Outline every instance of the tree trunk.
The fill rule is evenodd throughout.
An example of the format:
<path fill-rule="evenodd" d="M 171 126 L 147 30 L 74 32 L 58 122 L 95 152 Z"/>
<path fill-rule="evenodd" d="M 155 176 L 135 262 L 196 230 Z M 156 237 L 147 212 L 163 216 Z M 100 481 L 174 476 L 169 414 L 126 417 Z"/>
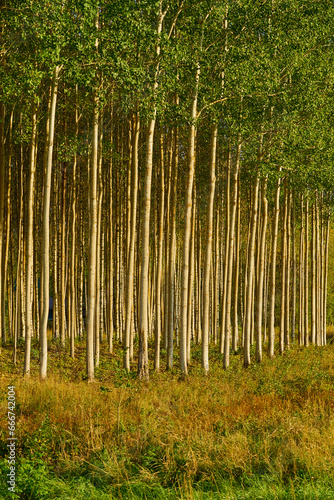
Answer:
<path fill-rule="evenodd" d="M 236 163 L 233 175 L 233 183 L 232 202 L 228 233 L 229 237 L 225 244 L 229 246 L 227 254 L 228 256 L 227 266 L 225 266 L 226 272 L 226 284 L 227 288 L 226 295 L 226 307 L 225 330 L 224 360 L 223 361 L 224 369 L 228 369 L 230 362 L 230 349 L 231 327 L 231 311 L 232 289 L 233 266 L 235 246 L 235 229 L 238 205 L 238 184 L 240 161 L 241 144 L 239 141 L 237 148 L 237 154 Z"/>
<path fill-rule="evenodd" d="M 163 229 L 164 217 L 164 198 L 165 194 L 164 187 L 164 137 L 162 132 L 160 138 L 160 209 L 159 218 L 158 241 L 158 255 L 157 260 L 156 283 L 156 288 L 155 292 L 156 296 L 155 304 L 156 308 L 155 335 L 155 344 L 154 367 L 157 372 L 160 370 L 160 349 L 161 327 L 161 290 L 162 268 L 163 246 L 163 237 L 164 233 Z"/>
<path fill-rule="evenodd" d="M 4 104 L 0 101 L 0 265 L 2 265 L 3 255 L 4 233 L 4 211 L 5 189 L 5 152 L 4 148 L 5 126 L 5 109 Z M 4 286 L 4 281 L 1 277 L 0 282 L 0 297 L 1 301 L 0 308 L 0 338 L 1 342 L 5 341 L 5 332 L 3 329 L 3 325 L 4 321 L 2 317 L 4 309 L 2 302 L 3 300 L 3 293 L 2 289 Z M 0 353 L 1 351 L 1 344 L 0 346 Z"/>
<path fill-rule="evenodd" d="M 315 211 L 315 201 L 312 206 L 312 229 L 311 252 L 311 341 L 314 345 L 316 342 L 316 315 L 317 317 L 316 302 L 317 291 L 316 284 L 316 230 L 315 226 L 316 222 Z"/>
<path fill-rule="evenodd" d="M 146 157 L 145 180 L 143 206 L 142 243 L 141 273 L 140 278 L 139 303 L 139 342 L 138 365 L 138 378 L 148 380 L 149 378 L 148 353 L 148 293 L 149 251 L 151 194 L 151 185 L 153 161 L 153 143 L 157 109 L 155 103 L 153 111 L 153 118 L 150 119 L 147 131 L 146 146 Z M 160 39 L 164 14 L 162 14 L 162 1 L 160 1 L 159 8 L 159 14 L 157 28 L 158 39 Z M 156 68 L 155 80 L 153 86 L 153 93 L 155 98 L 158 85 L 157 77 L 159 72 L 159 62 Z M 158 41 L 156 49 L 156 53 L 158 60 L 160 53 L 160 45 Z"/>
<path fill-rule="evenodd" d="M 56 107 L 58 82 L 59 68 L 57 65 L 54 70 L 51 98 L 49 125 L 49 135 L 47 139 L 48 145 L 46 169 L 44 183 L 43 218 L 43 231 L 41 273 L 43 277 L 42 284 L 42 313 L 40 325 L 40 379 L 43 380 L 47 377 L 47 327 L 49 311 L 49 292 L 50 284 L 49 269 L 50 265 L 49 260 L 50 242 L 49 244 L 50 206 L 52 170 L 52 162 L 54 135 Z"/>
<path fill-rule="evenodd" d="M 268 353 L 270 359 L 274 357 L 275 328 L 275 296 L 276 274 L 276 266 L 277 244 L 278 235 L 279 213 L 280 180 L 278 177 L 275 198 L 275 204 L 273 217 L 272 242 L 270 272 L 269 304 L 269 332 L 268 336 L 269 338 Z M 281 172 L 281 166 L 278 171 Z"/>
<path fill-rule="evenodd" d="M 305 238 L 304 245 L 305 249 L 304 272 L 304 307 L 303 305 L 304 311 L 304 344 L 307 348 L 309 345 L 308 311 L 309 305 L 309 295 L 308 291 L 309 285 L 309 275 L 308 271 L 309 251 L 309 201 L 306 197 L 305 208 Z"/>
<path fill-rule="evenodd" d="M 176 277 L 176 212 L 177 190 L 178 164 L 178 128 L 176 127 L 174 131 L 174 140 L 172 168 L 172 178 L 171 183 L 172 189 L 171 194 L 170 217 L 170 235 L 168 266 L 168 330 L 166 334 L 167 340 L 167 368 L 172 368 L 173 364 L 173 349 L 174 327 L 174 322 L 176 303 L 175 299 Z M 178 98 L 176 102 L 178 105 Z"/>
<path fill-rule="evenodd" d="M 301 199 L 301 222 L 300 237 L 299 260 L 299 334 L 298 339 L 299 345 L 304 345 L 304 333 L 305 335 L 304 326 L 304 266 L 304 199 L 302 194 Z"/>
<path fill-rule="evenodd" d="M 210 273 L 210 269 L 212 249 L 213 217 L 214 200 L 216 176 L 215 175 L 216 159 L 217 137 L 217 132 L 218 128 L 215 122 L 212 127 L 211 149 L 210 162 L 210 184 L 209 199 L 207 213 L 207 237 L 205 259 L 203 275 L 203 322 L 202 345 L 202 366 L 206 374 L 209 372 L 209 293 Z"/>
<path fill-rule="evenodd" d="M 135 245 L 136 233 L 138 185 L 138 149 L 140 124 L 138 111 L 133 115 L 132 122 L 132 148 L 131 197 L 130 237 L 129 242 L 129 250 L 127 276 L 127 282 L 126 291 L 127 295 L 126 302 L 126 317 L 124 341 L 124 354 L 123 365 L 126 370 L 130 371 L 130 351 L 131 331 L 133 312 L 133 294 L 134 272 Z"/>
<path fill-rule="evenodd" d="M 286 300 L 286 265 L 287 243 L 287 222 L 288 210 L 287 206 L 288 202 L 288 197 L 286 179 L 285 177 L 284 182 L 284 201 L 283 212 L 281 244 L 281 297 L 280 320 L 280 332 L 279 336 L 280 346 L 280 353 L 282 354 L 284 351 L 285 327 Z"/>
<path fill-rule="evenodd" d="M 254 260 L 255 258 L 255 243 L 257 224 L 258 200 L 259 185 L 260 179 L 258 173 L 257 175 L 253 192 L 253 199 L 252 216 L 250 228 L 249 248 L 248 257 L 248 265 L 247 288 L 245 307 L 245 325 L 244 348 L 244 365 L 245 367 L 249 366 L 251 362 L 250 355 L 251 327 L 251 323 L 253 311 L 253 290 L 255 278 Z"/>
<path fill-rule="evenodd" d="M 190 238 L 191 230 L 191 224 L 192 202 L 195 165 L 195 154 L 196 132 L 195 122 L 197 117 L 197 108 L 198 90 L 200 74 L 200 66 L 198 62 L 195 80 L 195 88 L 193 93 L 193 97 L 191 113 L 191 124 L 189 129 L 188 150 L 188 175 L 186 195 L 185 206 L 184 233 L 183 246 L 182 280 L 181 299 L 181 310 L 180 353 L 180 364 L 181 374 L 183 377 L 187 375 L 187 333 L 188 329 L 187 325 L 188 311 L 189 306 L 188 301 L 189 269 Z"/>
<path fill-rule="evenodd" d="M 36 166 L 35 158 L 36 152 L 37 126 L 37 118 L 36 103 L 34 101 L 32 107 L 32 127 L 30 147 L 29 172 L 28 198 L 27 215 L 27 232 L 26 255 L 26 308 L 26 334 L 24 368 L 23 373 L 26 377 L 30 377 L 30 364 L 31 342 L 31 338 L 33 334 L 32 297 L 32 292 L 33 282 L 32 278 L 33 266 L 33 255 L 34 243 L 33 239 L 34 215 L 35 176 Z"/>
<path fill-rule="evenodd" d="M 266 196 L 267 188 L 268 174 L 263 181 L 261 194 L 262 198 L 262 205 L 263 215 L 260 240 L 260 245 L 258 285 L 258 293 L 256 313 L 256 358 L 257 362 L 262 362 L 262 326 L 263 304 L 264 275 L 265 273 L 265 261 L 266 239 L 268 216 L 268 201 Z"/>
<path fill-rule="evenodd" d="M 226 321 L 226 308 L 227 286 L 227 271 L 229 259 L 229 255 L 230 227 L 230 184 L 231 162 L 231 158 L 230 145 L 229 145 L 227 165 L 226 193 L 225 199 L 226 201 L 225 226 L 225 247 L 223 280 L 222 297 L 221 309 L 220 326 L 220 354 L 224 354 L 226 327 L 225 329 Z"/>
<path fill-rule="evenodd" d="M 94 97 L 93 134 L 92 141 L 92 155 L 90 173 L 90 221 L 89 225 L 90 229 L 89 248 L 88 277 L 88 315 L 86 345 L 86 367 L 88 382 L 94 382 L 94 334 L 96 303 L 96 268 L 97 246 L 97 182 L 98 160 L 99 107 L 99 99 L 95 92 Z"/>

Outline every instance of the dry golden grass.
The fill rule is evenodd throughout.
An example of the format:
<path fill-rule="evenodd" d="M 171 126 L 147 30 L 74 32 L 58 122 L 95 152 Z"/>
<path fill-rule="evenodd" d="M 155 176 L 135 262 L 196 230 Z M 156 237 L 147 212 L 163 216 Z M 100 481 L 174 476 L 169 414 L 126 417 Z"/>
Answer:
<path fill-rule="evenodd" d="M 32 441 L 44 428 L 44 444 L 37 442 L 37 455 L 61 474 L 73 474 L 83 466 L 104 477 L 112 484 L 121 484 L 135 479 L 147 483 L 159 481 L 163 486 L 175 484 L 185 485 L 208 481 L 212 483 L 223 477 L 235 481 L 245 476 L 270 474 L 283 480 L 307 475 L 311 478 L 334 477 L 334 348 L 329 345 L 325 347 L 295 348 L 273 360 L 264 359 L 263 363 L 243 370 L 239 356 L 233 358 L 231 368 L 224 373 L 218 354 L 213 352 L 214 360 L 208 377 L 203 376 L 197 362 L 193 361 L 189 377 L 185 382 L 179 381 L 179 372 L 152 374 L 150 383 L 141 383 L 121 370 L 117 358 L 121 353 L 110 355 L 104 352 L 105 361 L 97 372 L 100 380 L 93 384 L 73 380 L 70 367 L 81 375 L 85 368 L 78 369 L 76 363 L 83 364 L 84 348 L 78 345 L 79 358 L 73 363 L 65 353 L 60 357 L 56 348 L 51 353 L 52 374 L 42 385 L 36 376 L 37 364 L 30 380 L 24 380 L 16 374 L 2 373 L 2 395 L 0 409 L 4 415 L 6 402 L 5 396 L 7 384 L 14 383 L 19 404 L 17 426 L 20 454 L 25 457 L 32 446 Z M 6 436 L 6 421 L 1 421 L 1 438 Z M 3 350 L 1 357 L 5 360 L 9 353 Z M 61 376 L 56 373 L 61 359 Z"/>

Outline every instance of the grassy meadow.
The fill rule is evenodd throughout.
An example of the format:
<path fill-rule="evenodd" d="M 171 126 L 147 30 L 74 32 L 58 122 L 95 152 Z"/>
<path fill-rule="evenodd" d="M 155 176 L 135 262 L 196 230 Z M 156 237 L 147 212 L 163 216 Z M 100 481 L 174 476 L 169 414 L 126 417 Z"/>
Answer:
<path fill-rule="evenodd" d="M 242 353 L 232 356 L 231 368 L 225 373 L 217 347 L 212 349 L 209 377 L 202 375 L 200 347 L 194 346 L 188 380 L 181 382 L 178 368 L 156 374 L 152 370 L 149 384 L 136 381 L 135 359 L 132 372 L 128 374 L 121 368 L 122 349 L 116 345 L 114 353 L 110 354 L 102 347 L 100 367 L 96 369 L 96 382 L 88 385 L 85 379 L 85 344 L 77 341 L 75 361 L 56 343 L 51 343 L 49 355 L 49 379 L 41 384 L 38 379 L 38 344 L 34 343 L 32 351 L 32 373 L 29 381 L 21 377 L 24 343 L 19 343 L 17 368 L 12 365 L 12 345 L 8 344 L 1 352 L 1 472 L 0 498 L 35 499 L 94 499 L 98 500 L 117 499 L 248 499 L 334 499 L 334 346 L 302 348 L 295 346 L 273 360 L 266 359 L 246 369 L 242 368 Z M 16 396 L 17 456 L 17 494 L 9 494 L 4 479 L 7 473 L 7 387 L 15 384 Z M 329 342 L 334 336 L 333 327 L 329 332 Z M 175 367 L 179 361 L 175 355 Z"/>

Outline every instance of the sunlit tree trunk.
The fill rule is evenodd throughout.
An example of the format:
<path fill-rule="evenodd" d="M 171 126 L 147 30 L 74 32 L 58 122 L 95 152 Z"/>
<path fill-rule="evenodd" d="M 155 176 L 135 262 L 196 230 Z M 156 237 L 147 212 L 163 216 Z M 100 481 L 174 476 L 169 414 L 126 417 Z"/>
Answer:
<path fill-rule="evenodd" d="M 70 298 L 71 303 L 70 310 L 71 315 L 70 322 L 71 326 L 70 331 L 70 355 L 74 360 L 75 352 L 75 346 L 74 341 L 76 334 L 76 282 L 75 278 L 76 274 L 76 218 L 76 201 L 77 196 L 76 185 L 77 152 L 75 151 L 73 166 L 72 189 L 72 214 L 71 237 L 71 268 L 70 275 L 71 279 L 70 284 L 70 291 L 71 289 Z M 78 113 L 77 104 L 76 102 L 75 119 L 75 132 L 76 144 L 78 139 Z M 76 86 L 76 98 L 78 91 Z"/>
<path fill-rule="evenodd" d="M 323 300 L 324 303 L 323 308 L 323 342 L 325 346 L 327 344 L 326 327 L 327 298 L 328 284 L 328 262 L 329 242 L 330 222 L 330 218 L 328 214 L 327 216 L 326 233 L 325 244 L 325 248 L 324 271 L 324 277 Z"/>
<path fill-rule="evenodd" d="M 166 334 L 168 341 L 167 345 L 168 349 L 167 356 L 167 368 L 171 368 L 173 364 L 173 341 L 174 335 L 175 313 L 176 303 L 175 299 L 176 279 L 176 215 L 177 189 L 178 167 L 178 142 L 179 138 L 177 126 L 174 130 L 174 136 L 173 138 L 174 142 L 172 168 L 172 179 L 171 183 L 172 189 L 171 194 L 170 217 L 170 240 L 169 247 L 168 270 L 168 331 Z M 177 105 L 178 103 L 178 97 L 177 99 Z"/>
<path fill-rule="evenodd" d="M 288 202 L 288 198 L 286 178 L 284 180 L 284 196 L 283 215 L 282 220 L 281 253 L 281 296 L 280 319 L 280 330 L 279 335 L 280 351 L 281 355 L 284 351 L 285 329 L 285 316 L 287 307 L 286 306 L 286 274 L 287 240 L 287 224 L 288 208 L 287 206 Z"/>
<path fill-rule="evenodd" d="M 130 228 L 129 249 L 127 275 L 127 282 L 126 291 L 127 295 L 126 302 L 126 316 L 124 342 L 124 355 L 123 364 L 125 369 L 129 371 L 130 369 L 130 351 L 131 331 L 133 311 L 133 293 L 134 271 L 135 247 L 137 212 L 138 176 L 138 149 L 140 125 L 139 116 L 138 112 L 133 114 L 132 121 L 132 144 L 131 187 L 131 207 Z"/>
<path fill-rule="evenodd" d="M 4 146 L 5 132 L 5 109 L 4 104 L 0 101 L 0 266 L 2 265 L 3 255 L 4 231 L 4 211 L 5 189 L 5 150 Z M 0 337 L 1 341 L 5 341 L 5 332 L 3 326 L 4 321 L 2 317 L 4 309 L 2 302 L 4 295 L 2 289 L 4 285 L 3 279 L 0 279 L 0 297 L 1 301 L 0 308 Z M 0 353 L 1 351 L 1 344 L 0 346 Z"/>
<path fill-rule="evenodd" d="M 87 311 L 88 315 L 86 343 L 86 367 L 88 382 L 94 381 L 94 334 L 96 303 L 96 268 L 97 246 L 97 184 L 98 162 L 98 144 L 99 122 L 99 99 L 95 92 L 94 97 L 93 130 L 92 143 L 92 152 L 90 172 L 90 215 L 89 228 L 90 232 L 89 245 L 88 278 L 88 307 Z"/>
<path fill-rule="evenodd" d="M 196 132 L 195 123 L 197 115 L 197 108 L 198 90 L 200 74 L 200 66 L 198 63 L 195 81 L 195 87 L 193 93 L 193 97 L 191 113 L 191 124 L 189 128 L 188 151 L 188 176 L 186 192 L 184 228 L 183 249 L 182 279 L 181 292 L 181 311 L 180 334 L 180 367 L 182 376 L 187 376 L 187 333 L 188 329 L 187 325 L 188 311 L 189 304 L 188 303 L 189 269 L 190 237 L 191 233 L 191 220 L 192 204 L 193 188 L 195 168 L 195 152 Z"/>
<path fill-rule="evenodd" d="M 37 132 L 37 112 L 35 100 L 32 105 L 32 126 L 30 146 L 29 171 L 28 197 L 27 216 L 27 230 L 26 253 L 26 266 L 25 270 L 26 274 L 26 289 L 25 293 L 26 305 L 25 309 L 26 313 L 26 327 L 25 350 L 24 367 L 23 374 L 28 377 L 30 376 L 30 365 L 31 343 L 31 338 L 33 334 L 32 298 L 33 286 L 32 274 L 33 270 L 33 257 L 34 243 L 33 239 L 34 215 L 35 182 L 36 162 L 35 163 Z M 3 203 L 3 197 L 0 202 Z"/>
<path fill-rule="evenodd" d="M 321 203 L 320 207 L 321 211 L 320 214 L 320 225 L 319 227 L 320 245 L 320 295 L 319 299 L 320 303 L 320 331 L 321 345 L 325 345 L 324 336 L 324 277 L 324 259 L 325 261 L 324 254 L 325 249 L 324 238 L 324 225 L 323 202 L 323 191 L 321 194 Z"/>
<path fill-rule="evenodd" d="M 258 203 L 258 196 L 260 179 L 258 173 L 257 175 L 253 191 L 252 215 L 251 219 L 249 243 L 248 262 L 247 290 L 245 308 L 245 325 L 244 348 L 244 366 L 249 366 L 251 362 L 250 355 L 251 327 L 251 319 L 253 312 L 253 290 L 255 278 L 254 259 L 255 261 L 255 242 L 257 225 Z"/>
<path fill-rule="evenodd" d="M 305 332 L 304 327 L 304 295 L 305 291 L 304 284 L 305 286 L 304 279 L 304 198 L 301 194 L 301 223 L 300 236 L 299 259 L 299 334 L 298 339 L 299 345 L 304 345 Z"/>
<path fill-rule="evenodd" d="M 156 284 L 156 298 L 155 303 L 156 307 L 155 330 L 155 344 L 154 367 L 157 372 L 160 368 L 160 349 L 161 327 L 161 294 L 162 268 L 163 246 L 163 241 L 164 229 L 163 225 L 164 221 L 164 199 L 165 195 L 164 184 L 164 137 L 162 133 L 160 135 L 160 198 L 159 203 L 160 203 L 158 227 L 158 252 L 157 261 Z"/>
<path fill-rule="evenodd" d="M 220 263 L 219 254 L 219 210 L 216 210 L 216 220 L 214 240 L 214 247 L 215 251 L 214 256 L 214 267 L 213 271 L 214 287 L 214 298 L 213 309 L 214 307 L 213 316 L 213 328 L 212 335 L 214 344 L 217 344 L 218 338 L 218 321 L 219 315 L 218 311 L 219 299 L 219 261 Z M 198 277 L 198 288 L 200 292 L 201 286 L 200 274 Z M 198 293 L 198 297 L 201 295 Z"/>
<path fill-rule="evenodd" d="M 54 178 L 53 203 L 53 231 L 54 235 L 53 242 L 53 320 L 52 318 L 53 337 L 54 339 L 59 337 L 59 321 L 58 298 L 58 237 L 58 222 L 57 218 L 58 208 L 58 183 L 57 176 L 55 173 Z M 44 315 L 44 309 L 43 312 Z"/>
<path fill-rule="evenodd" d="M 265 260 L 266 240 L 268 216 L 268 201 L 266 196 L 267 188 L 268 174 L 263 181 L 261 193 L 262 199 L 262 211 L 263 211 L 261 232 L 260 237 L 260 248 L 258 276 L 258 296 L 256 306 L 256 360 L 261 363 L 262 360 L 262 326 L 263 304 L 264 274 L 265 276 Z"/>
<path fill-rule="evenodd" d="M 149 376 L 148 355 L 148 305 L 149 263 L 150 212 L 151 208 L 151 185 L 153 161 L 153 143 L 157 109 L 154 103 L 153 115 L 149 122 L 146 139 L 146 157 L 145 178 L 143 206 L 142 241 L 141 269 L 139 295 L 139 341 L 138 364 L 138 378 L 148 380 Z M 162 13 L 162 0 L 159 5 L 159 13 L 157 27 L 157 33 L 159 41 L 162 28 L 162 24 L 165 13 Z M 156 95 L 158 84 L 159 62 L 156 68 L 155 80 L 153 86 L 153 94 Z M 156 55 L 159 59 L 160 51 L 160 43 L 158 42 L 156 49 Z"/>
<path fill-rule="evenodd" d="M 225 345 L 226 321 L 226 308 L 227 286 L 227 271 L 229 259 L 229 251 L 230 247 L 229 243 L 230 239 L 230 187 L 231 165 L 231 159 L 230 144 L 229 146 L 227 164 L 226 188 L 225 205 L 225 251 L 224 255 L 223 278 L 223 282 L 221 302 L 220 333 L 220 353 L 223 354 Z"/>
<path fill-rule="evenodd" d="M 98 179 L 97 212 L 97 231 L 96 254 L 96 295 L 95 318 L 94 345 L 94 352 L 95 356 L 94 359 L 95 367 L 99 367 L 100 353 L 100 341 L 102 333 L 100 329 L 101 298 L 101 237 L 102 215 L 103 188 L 102 181 L 102 151 L 103 129 L 103 110 L 101 110 L 99 121 L 100 121 L 99 128 L 98 151 L 98 171 L 97 175 Z"/>
<path fill-rule="evenodd" d="M 2 339 L 3 343 L 6 343 L 6 325 L 5 302 L 5 298 L 7 275 L 8 267 L 9 245 L 11 237 L 11 217 L 12 213 L 11 198 L 11 185 L 12 167 L 13 145 L 12 137 L 13 123 L 13 109 L 10 115 L 9 123 L 8 140 L 9 143 L 8 148 L 8 168 L 7 185 L 6 204 L 7 208 L 6 213 L 6 237 L 4 249 L 2 281 L 2 285 L 0 285 L 1 301 L 0 307 L 2 307 L 2 310 L 0 314 L 0 319 L 2 322 L 2 326 L 0 329 L 0 333 L 2 330 Z M 10 337 L 11 335 L 11 322 L 10 299 L 9 286 L 8 289 L 7 296 L 8 310 L 8 331 Z M 0 121 L 1 119 L 1 109 L 0 111 Z M 0 160 L 0 170 L 1 168 L 1 158 Z M 0 246 L 1 244 L 1 236 L 0 238 Z M 1 340 L 1 332 L 0 334 L 0 342 Z M 0 259 L 1 257 L 1 250 L 0 252 Z M 1 344 L 0 346 L 0 353 L 1 351 Z M 1 186 L 0 191 L 1 193 Z"/>
<path fill-rule="evenodd" d="M 50 245 L 50 237 L 49 233 L 50 219 L 50 203 L 51 191 L 52 169 L 52 163 L 54 136 L 57 93 L 59 72 L 59 68 L 57 65 L 54 70 L 51 98 L 50 115 L 48 127 L 49 134 L 47 140 L 47 159 L 44 183 L 43 216 L 43 229 L 42 252 L 42 261 L 41 266 L 43 279 L 42 280 L 42 313 L 40 327 L 40 376 L 41 380 L 45 379 L 47 375 L 47 327 L 49 311 L 49 298 L 50 280 L 49 271 L 50 265 L 49 261 Z"/>
<path fill-rule="evenodd" d="M 107 326 L 108 338 L 109 352 L 112 353 L 113 347 L 113 320 L 114 322 L 113 307 L 114 303 L 113 298 L 114 294 L 113 279 L 113 269 L 114 271 L 113 261 L 113 195 L 112 191 L 113 187 L 112 177 L 113 167 L 113 159 L 112 155 L 113 149 L 113 108 L 111 108 L 111 116 L 110 135 L 111 151 L 109 163 L 108 182 L 109 194 L 108 205 L 110 222 L 107 226 L 108 229 L 107 244 L 108 255 L 106 256 L 107 266 L 107 316 Z"/>
<path fill-rule="evenodd" d="M 275 301 L 276 293 L 275 295 L 276 283 L 276 267 L 277 245 L 278 234 L 279 214 L 280 181 L 280 177 L 277 181 L 275 197 L 275 203 L 273 215 L 272 240 L 270 274 L 269 301 L 269 327 L 268 338 L 269 342 L 268 349 L 268 354 L 270 358 L 274 357 L 275 328 Z M 279 172 L 282 170 L 279 168 Z"/>
<path fill-rule="evenodd" d="M 317 314 L 316 307 L 316 293 L 317 295 L 316 286 L 316 229 L 315 202 L 313 202 L 312 207 L 312 229 L 311 252 L 311 341 L 314 345 L 316 341 L 316 318 Z"/>
<path fill-rule="evenodd" d="M 304 303 L 303 307 L 304 311 L 304 344 L 307 348 L 309 345 L 309 324 L 308 317 L 309 299 L 309 295 L 308 291 L 309 287 L 309 275 L 308 271 L 309 253 L 309 201 L 306 197 L 305 206 L 305 222 L 304 255 L 305 255 L 304 259 Z"/>
<path fill-rule="evenodd" d="M 286 266 L 286 280 L 285 278 L 286 286 L 285 294 L 286 300 L 285 318 L 284 337 L 284 341 L 287 348 L 291 347 L 290 346 L 290 283 L 291 251 L 291 192 L 290 189 L 288 193 L 287 212 L 288 212 L 287 219 L 287 243 Z"/>
<path fill-rule="evenodd" d="M 205 372 L 207 374 L 209 370 L 209 295 L 210 271 L 212 248 L 213 218 L 214 200 L 216 176 L 215 174 L 216 162 L 217 136 L 217 132 L 218 128 L 215 122 L 212 127 L 210 163 L 210 183 L 209 198 L 207 212 L 207 234 L 205 258 L 203 274 L 203 315 L 202 338 L 202 365 Z"/>
<path fill-rule="evenodd" d="M 191 363 L 190 362 L 190 353 L 191 339 L 193 336 L 193 327 L 192 323 L 193 315 L 193 301 L 194 269 L 195 247 L 195 232 L 196 210 L 196 192 L 194 188 L 193 195 L 193 202 L 191 224 L 190 252 L 189 257 L 189 272 L 188 295 L 188 306 L 187 329 L 187 364 Z"/>
<path fill-rule="evenodd" d="M 292 332 L 292 341 L 294 342 L 295 338 L 296 308 L 296 293 L 297 285 L 296 287 L 297 277 L 296 251 L 296 234 L 295 225 L 296 221 L 295 214 L 295 195 L 293 190 L 292 195 L 292 269 L 293 273 L 292 282 L 292 322 L 291 326 Z"/>
<path fill-rule="evenodd" d="M 233 174 L 233 183 L 232 202 L 229 225 L 229 239 L 225 242 L 229 247 L 227 252 L 228 256 L 227 266 L 225 266 L 226 272 L 226 284 L 227 288 L 226 295 L 226 308 L 225 331 L 224 359 L 223 363 L 225 369 L 228 368 L 229 364 L 231 329 L 231 312 L 232 290 L 233 265 L 235 247 L 235 229 L 237 213 L 238 199 L 238 182 L 240 162 L 241 145 L 239 141 L 237 148 L 237 155 L 235 168 Z"/>

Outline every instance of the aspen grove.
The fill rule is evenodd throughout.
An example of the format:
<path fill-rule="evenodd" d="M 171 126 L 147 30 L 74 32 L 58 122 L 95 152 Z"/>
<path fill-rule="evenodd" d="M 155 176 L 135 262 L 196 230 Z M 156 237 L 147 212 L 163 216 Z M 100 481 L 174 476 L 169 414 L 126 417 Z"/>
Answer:
<path fill-rule="evenodd" d="M 182 379 L 187 377 L 194 344 L 201 344 L 203 373 L 210 372 L 210 349 L 217 344 L 224 368 L 228 370 L 232 354 L 242 354 L 244 366 L 281 354 L 294 343 L 304 346 L 326 344 L 329 239 L 334 185 L 333 45 L 334 4 L 327 0 L 227 0 L 121 0 L 39 0 L 2 0 L 0 14 L 0 333 L 2 345 L 12 344 L 14 364 L 19 343 L 25 341 L 24 375 L 30 377 L 32 339 L 39 339 L 40 380 L 47 378 L 49 345 L 55 341 L 75 359 L 78 342 L 86 342 L 86 380 L 92 382 L 100 360 L 100 346 L 105 343 L 111 353 L 118 344 L 125 371 L 136 371 L 140 379 L 149 380 L 149 371 L 179 368 Z"/>

